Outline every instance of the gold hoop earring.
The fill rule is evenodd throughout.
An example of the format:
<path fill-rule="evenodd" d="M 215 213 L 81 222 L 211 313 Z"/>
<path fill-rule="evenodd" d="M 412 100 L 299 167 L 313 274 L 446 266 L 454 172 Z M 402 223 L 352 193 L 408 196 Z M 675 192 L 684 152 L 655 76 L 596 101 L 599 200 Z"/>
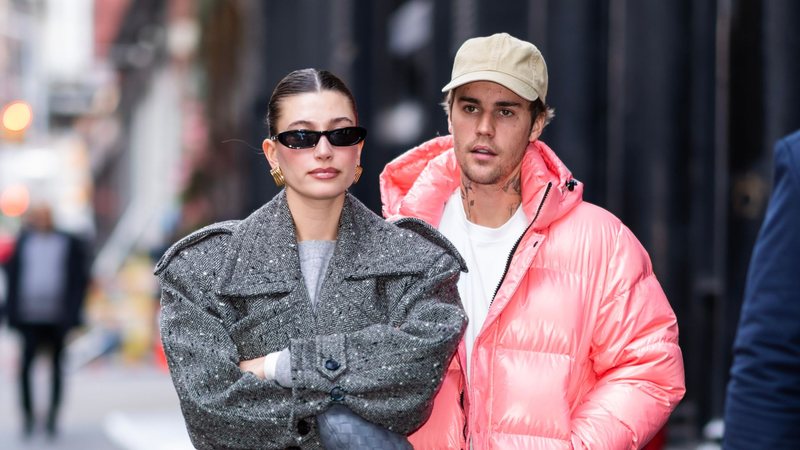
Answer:
<path fill-rule="evenodd" d="M 285 183 L 285 178 L 280 168 L 280 167 L 277 166 L 271 170 L 270 173 L 272 176 L 276 185 L 276 186 L 280 187 L 284 185 Z"/>
<path fill-rule="evenodd" d="M 355 169 L 355 172 L 353 184 L 356 184 L 359 180 L 363 172 L 363 168 L 361 165 L 357 165 Z"/>

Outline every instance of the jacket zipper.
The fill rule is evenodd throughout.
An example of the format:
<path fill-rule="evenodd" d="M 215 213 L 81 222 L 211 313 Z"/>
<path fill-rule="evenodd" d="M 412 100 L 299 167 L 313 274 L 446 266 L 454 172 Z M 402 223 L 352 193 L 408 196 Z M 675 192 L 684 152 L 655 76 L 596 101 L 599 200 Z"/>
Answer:
<path fill-rule="evenodd" d="M 526 228 L 516 241 L 508 256 L 503 274 L 495 290 L 489 305 L 490 308 L 510 268 L 510 265 L 514 254 L 524 236 L 525 236 L 538 217 L 548 196 L 552 186 L 552 182 L 548 182 L 545 192 L 534 217 Z M 471 449 L 470 441 L 466 434 L 469 421 L 469 417 L 465 417 L 465 423 L 463 431 L 467 447 Z M 464 409 L 464 389 L 461 392 L 461 404 L 462 412 Z M 469 360 L 466 364 L 470 364 Z"/>
<path fill-rule="evenodd" d="M 505 269 L 491 299 L 489 307 L 491 306 L 507 274 L 515 252 L 523 238 L 537 219 L 552 187 L 552 182 L 548 182 L 543 198 L 538 207 L 535 216 L 517 240 L 511 250 L 507 258 Z"/>

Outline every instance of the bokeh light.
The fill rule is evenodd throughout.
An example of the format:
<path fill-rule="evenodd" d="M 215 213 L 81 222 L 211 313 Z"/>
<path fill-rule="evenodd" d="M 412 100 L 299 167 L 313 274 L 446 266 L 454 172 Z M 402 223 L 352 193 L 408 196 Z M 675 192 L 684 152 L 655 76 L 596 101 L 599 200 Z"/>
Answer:
<path fill-rule="evenodd" d="M 19 132 L 28 128 L 32 122 L 33 114 L 32 109 L 28 103 L 21 101 L 15 101 L 6 105 L 2 114 L 2 124 L 4 129 L 11 132 Z"/>
<path fill-rule="evenodd" d="M 20 184 L 15 184 L 7 187 L 0 193 L 0 212 L 9 217 L 18 217 L 22 215 L 28 210 L 30 203 L 30 195 L 27 186 Z"/>

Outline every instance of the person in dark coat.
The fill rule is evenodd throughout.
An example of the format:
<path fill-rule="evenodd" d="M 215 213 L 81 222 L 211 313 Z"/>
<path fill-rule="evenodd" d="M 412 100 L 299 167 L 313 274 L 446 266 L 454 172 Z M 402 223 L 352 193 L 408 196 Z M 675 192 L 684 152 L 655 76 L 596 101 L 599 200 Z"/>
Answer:
<path fill-rule="evenodd" d="M 46 430 L 50 436 L 56 434 L 57 417 L 62 395 L 62 355 L 67 333 L 81 323 L 81 313 L 89 277 L 85 244 L 75 236 L 55 229 L 50 205 L 43 204 L 31 207 L 26 225 L 21 232 L 13 252 L 6 266 L 8 293 L 6 309 L 9 326 L 20 333 L 22 340 L 21 364 L 19 377 L 25 434 L 30 435 L 34 430 L 35 416 L 31 386 L 31 371 L 35 357 L 42 350 L 49 349 L 52 371 L 49 409 L 46 420 Z"/>
<path fill-rule="evenodd" d="M 777 143 L 774 154 L 775 168 L 774 187 L 763 223 L 751 258 L 740 320 L 733 348 L 733 359 L 725 407 L 723 448 L 732 450 L 795 449 L 800 445 L 800 273 L 797 268 L 800 263 L 800 129 Z"/>

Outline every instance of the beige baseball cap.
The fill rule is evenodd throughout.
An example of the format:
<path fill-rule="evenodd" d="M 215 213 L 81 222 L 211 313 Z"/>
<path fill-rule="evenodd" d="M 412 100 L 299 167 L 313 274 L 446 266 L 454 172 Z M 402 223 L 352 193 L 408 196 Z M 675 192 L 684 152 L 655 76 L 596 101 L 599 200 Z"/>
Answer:
<path fill-rule="evenodd" d="M 548 84 L 548 78 L 546 64 L 541 53 L 533 44 L 516 38 L 506 33 L 500 33 L 485 37 L 471 38 L 464 42 L 456 54 L 453 66 L 451 81 L 441 89 L 443 93 L 468 83 L 476 81 L 489 81 L 497 83 L 511 90 L 526 100 L 533 101 L 539 98 L 545 102 Z"/>

